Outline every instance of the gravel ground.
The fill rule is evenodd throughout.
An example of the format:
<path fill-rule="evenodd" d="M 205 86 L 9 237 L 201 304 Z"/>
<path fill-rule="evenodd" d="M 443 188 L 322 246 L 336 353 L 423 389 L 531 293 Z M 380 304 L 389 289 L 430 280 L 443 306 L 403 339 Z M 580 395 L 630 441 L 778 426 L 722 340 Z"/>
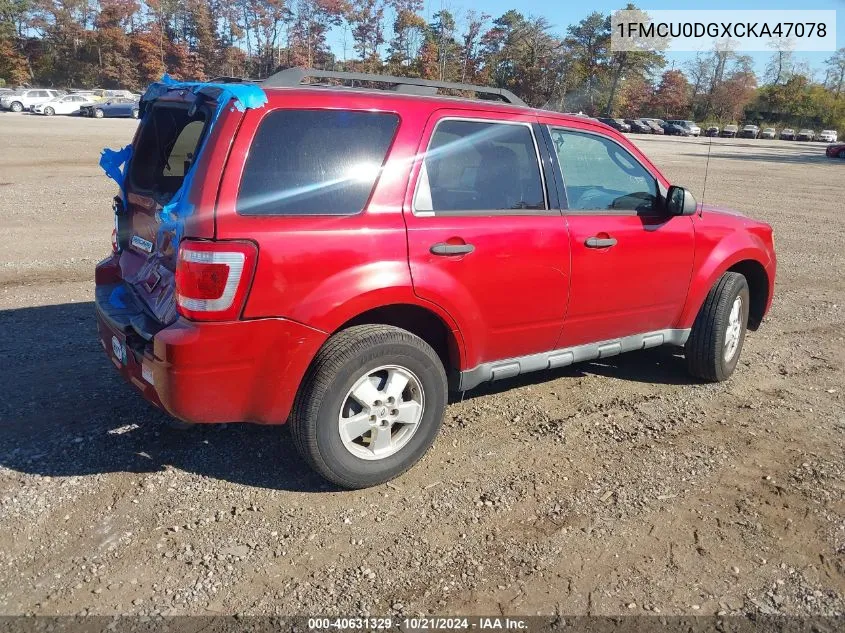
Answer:
<path fill-rule="evenodd" d="M 719 385 L 693 384 L 672 350 L 652 350 L 481 388 L 449 406 L 442 435 L 422 463 L 394 483 L 360 492 L 336 491 L 300 463 L 286 429 L 236 425 L 174 431 L 117 376 L 94 336 L 92 267 L 109 249 L 113 187 L 96 166 L 99 149 L 129 142 L 133 121 L 49 118 L 1 113 L 0 118 L 0 383 L 0 614 L 280 614 L 549 613 L 576 614 L 842 614 L 845 610 L 845 344 L 845 219 L 842 202 L 844 163 L 824 159 L 822 144 L 714 139 L 705 201 L 742 210 L 775 226 L 780 271 L 773 310 L 759 332 L 749 335 L 735 378 Z M 709 140 L 633 137 L 667 174 L 701 198 Z"/>

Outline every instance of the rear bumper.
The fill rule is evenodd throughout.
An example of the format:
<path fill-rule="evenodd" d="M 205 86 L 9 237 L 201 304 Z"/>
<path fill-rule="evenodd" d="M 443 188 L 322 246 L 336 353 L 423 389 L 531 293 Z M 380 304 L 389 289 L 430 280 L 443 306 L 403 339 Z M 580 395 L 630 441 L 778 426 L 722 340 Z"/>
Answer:
<path fill-rule="evenodd" d="M 96 309 L 98 332 L 101 344 L 118 372 L 150 402 L 177 418 L 193 423 L 219 423 L 245 421 L 269 424 L 280 424 L 286 421 L 301 380 L 311 360 L 327 337 L 325 333 L 285 319 L 262 319 L 226 322 L 200 323 L 180 319 L 145 340 L 110 302 L 117 287 L 129 292 L 122 283 L 101 284 L 98 278 Z M 114 349 L 124 349 L 123 358 L 118 358 Z"/>

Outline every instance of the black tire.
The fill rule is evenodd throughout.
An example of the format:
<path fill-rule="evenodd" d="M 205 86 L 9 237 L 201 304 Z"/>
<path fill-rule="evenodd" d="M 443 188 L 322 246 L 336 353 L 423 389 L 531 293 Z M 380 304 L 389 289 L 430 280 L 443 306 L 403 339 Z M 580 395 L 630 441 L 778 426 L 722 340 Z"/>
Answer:
<path fill-rule="evenodd" d="M 44 112 L 45 116 L 53 116 L 55 113 L 54 109 L 51 107 L 45 107 Z"/>
<path fill-rule="evenodd" d="M 23 106 L 20 102 L 14 101 L 10 106 L 10 110 L 13 112 L 17 113 L 22 112 L 23 108 Z"/>
<path fill-rule="evenodd" d="M 696 318 L 685 346 L 685 355 L 689 372 L 696 377 L 709 382 L 720 382 L 728 379 L 734 371 L 741 353 L 747 329 L 750 300 L 748 284 L 744 276 L 734 272 L 726 272 L 720 278 L 708 294 Z M 724 353 L 726 337 L 731 310 L 737 297 L 741 297 L 740 328 L 738 344 L 732 356 L 727 360 Z"/>
<path fill-rule="evenodd" d="M 358 489 L 381 484 L 400 475 L 421 459 L 431 446 L 441 426 L 447 399 L 447 383 L 444 367 L 436 352 L 423 340 L 407 331 L 396 327 L 381 325 L 362 325 L 350 327 L 331 337 L 317 354 L 299 388 L 290 419 L 291 433 L 299 453 L 314 470 L 331 482 L 344 488 Z M 418 378 L 424 394 L 425 402 L 419 426 L 408 442 L 394 454 L 375 460 L 362 459 L 348 450 L 340 436 L 338 419 L 347 394 L 364 372 L 378 368 L 385 365 L 396 365 L 410 370 Z"/>
<path fill-rule="evenodd" d="M 94 115 L 92 115 L 96 118 L 103 118 L 104 116 L 104 111 L 98 108 L 94 110 Z"/>
<path fill-rule="evenodd" d="M 838 157 L 841 159 L 845 159 L 845 149 L 839 151 Z"/>

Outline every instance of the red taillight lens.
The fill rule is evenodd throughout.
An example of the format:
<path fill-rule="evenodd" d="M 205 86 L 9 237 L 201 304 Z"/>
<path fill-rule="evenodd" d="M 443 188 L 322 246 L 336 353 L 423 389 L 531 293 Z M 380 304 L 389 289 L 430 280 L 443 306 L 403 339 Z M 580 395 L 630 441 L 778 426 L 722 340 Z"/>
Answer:
<path fill-rule="evenodd" d="M 117 230 L 116 228 L 112 230 L 111 241 L 111 245 L 114 254 L 119 252 L 118 240 L 117 235 Z"/>
<path fill-rule="evenodd" d="M 240 314 L 254 270 L 257 257 L 257 249 L 252 243 L 227 241 L 207 242 L 185 240 L 180 244 L 176 274 L 176 299 L 179 312 L 187 318 L 195 320 L 236 320 Z"/>

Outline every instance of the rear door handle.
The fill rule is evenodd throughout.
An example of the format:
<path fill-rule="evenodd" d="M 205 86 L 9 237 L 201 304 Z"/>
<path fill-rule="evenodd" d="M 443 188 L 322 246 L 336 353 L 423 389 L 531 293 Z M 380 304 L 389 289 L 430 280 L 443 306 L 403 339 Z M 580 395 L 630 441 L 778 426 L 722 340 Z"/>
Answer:
<path fill-rule="evenodd" d="M 590 237 L 585 241 L 585 245 L 589 248 L 607 248 L 616 245 L 617 241 L 615 238 L 608 238 Z"/>
<path fill-rule="evenodd" d="M 450 255 L 459 255 L 472 253 L 475 249 L 474 245 L 470 244 L 451 244 L 443 242 L 435 244 L 430 247 L 430 252 L 435 255 L 449 256 Z"/>

